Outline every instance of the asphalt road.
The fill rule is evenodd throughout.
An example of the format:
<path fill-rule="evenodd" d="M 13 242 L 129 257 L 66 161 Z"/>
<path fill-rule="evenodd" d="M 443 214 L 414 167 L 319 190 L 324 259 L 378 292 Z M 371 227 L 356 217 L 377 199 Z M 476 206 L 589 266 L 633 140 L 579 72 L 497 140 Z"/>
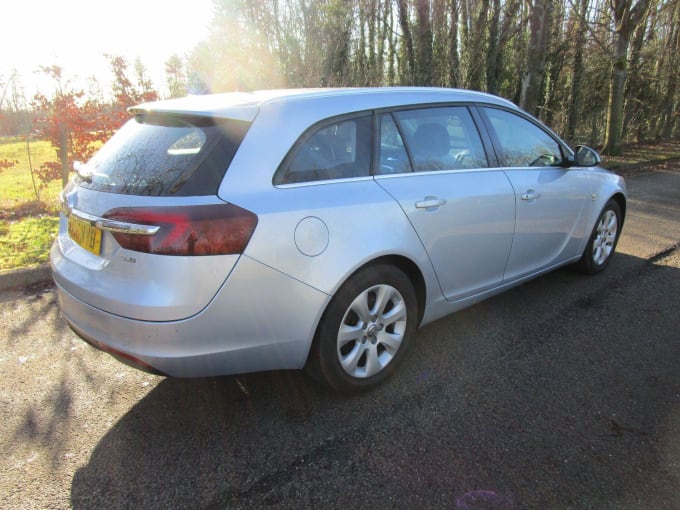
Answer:
<path fill-rule="evenodd" d="M 279 372 L 213 379 L 171 380 L 140 373 L 87 346 L 70 332 L 59 314 L 51 286 L 0 295 L 0 508 L 443 508 L 461 510 L 500 509 L 680 509 L 680 169 L 655 172 L 629 178 L 629 212 L 619 252 L 606 273 L 590 278 L 563 269 L 419 330 L 417 344 L 395 378 L 372 393 L 350 398 L 331 394 L 297 372 Z"/>

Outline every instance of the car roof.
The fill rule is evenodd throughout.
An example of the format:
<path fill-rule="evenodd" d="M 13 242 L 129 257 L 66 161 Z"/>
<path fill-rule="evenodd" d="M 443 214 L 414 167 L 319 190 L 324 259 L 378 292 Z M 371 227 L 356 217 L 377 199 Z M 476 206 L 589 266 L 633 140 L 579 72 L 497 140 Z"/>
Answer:
<path fill-rule="evenodd" d="M 470 90 L 426 87 L 378 87 L 374 88 L 341 88 L 261 90 L 249 92 L 237 92 L 203 95 L 192 95 L 181 98 L 141 104 L 129 109 L 131 114 L 159 113 L 206 116 L 248 121 L 252 121 L 260 109 L 268 106 L 293 102 L 300 102 L 311 108 L 332 102 L 340 101 L 344 102 L 362 98 L 361 104 L 371 103 L 373 108 L 386 108 L 395 106 L 450 102 L 477 102 L 500 105 L 513 108 L 517 108 L 513 103 L 494 95 Z"/>

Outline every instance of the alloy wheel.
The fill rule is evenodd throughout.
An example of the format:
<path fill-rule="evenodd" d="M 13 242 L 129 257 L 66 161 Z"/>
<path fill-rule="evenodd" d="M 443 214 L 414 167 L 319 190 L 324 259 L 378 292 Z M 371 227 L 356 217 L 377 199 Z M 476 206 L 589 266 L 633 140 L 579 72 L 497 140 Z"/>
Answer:
<path fill-rule="evenodd" d="M 604 264 L 611 254 L 613 252 L 618 232 L 618 219 L 616 214 L 613 210 L 609 209 L 602 216 L 596 228 L 596 235 L 593 241 L 593 261 L 598 265 Z"/>
<path fill-rule="evenodd" d="M 337 354 L 341 365 L 345 372 L 351 376 L 359 378 L 371 377 L 383 370 L 393 359 L 400 347 L 406 333 L 407 321 L 407 309 L 404 299 L 398 290 L 390 285 L 383 284 L 373 286 L 360 293 L 351 303 L 345 313 L 337 335 Z"/>

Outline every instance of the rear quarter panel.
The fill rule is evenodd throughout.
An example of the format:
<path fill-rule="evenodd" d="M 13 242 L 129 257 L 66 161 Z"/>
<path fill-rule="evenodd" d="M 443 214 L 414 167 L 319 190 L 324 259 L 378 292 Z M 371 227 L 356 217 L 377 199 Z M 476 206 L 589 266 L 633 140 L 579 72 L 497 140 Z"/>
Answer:
<path fill-rule="evenodd" d="M 399 255 L 409 259 L 419 267 L 427 286 L 429 299 L 435 299 L 441 295 L 430 261 L 418 237 L 398 204 L 371 177 L 361 180 L 319 183 L 315 185 L 271 189 L 260 193 L 232 198 L 242 206 L 257 213 L 259 219 L 258 226 L 245 251 L 246 255 L 330 295 L 334 294 L 343 282 L 358 269 L 371 261 L 384 256 Z"/>

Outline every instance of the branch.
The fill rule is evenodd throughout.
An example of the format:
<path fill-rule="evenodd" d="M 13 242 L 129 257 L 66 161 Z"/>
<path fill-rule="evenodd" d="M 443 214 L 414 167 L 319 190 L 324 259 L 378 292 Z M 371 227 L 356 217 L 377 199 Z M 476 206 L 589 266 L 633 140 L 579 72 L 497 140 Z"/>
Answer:
<path fill-rule="evenodd" d="M 601 41 L 597 36 L 585 14 L 580 12 L 578 8 L 574 3 L 574 0 L 567 0 L 572 8 L 574 13 L 580 20 L 584 25 L 588 31 L 592 39 L 609 57 L 613 59 L 615 55 L 613 51 L 609 48 L 607 44 Z"/>

